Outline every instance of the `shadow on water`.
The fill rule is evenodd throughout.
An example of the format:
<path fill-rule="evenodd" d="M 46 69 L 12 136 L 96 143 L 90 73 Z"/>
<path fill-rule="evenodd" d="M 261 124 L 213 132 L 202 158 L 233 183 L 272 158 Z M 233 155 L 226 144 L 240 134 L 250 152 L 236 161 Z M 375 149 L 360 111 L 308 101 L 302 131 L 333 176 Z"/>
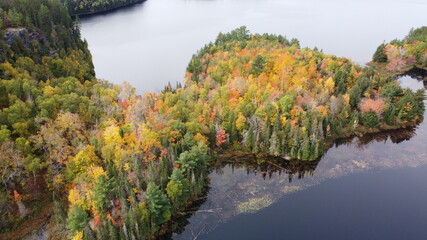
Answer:
<path fill-rule="evenodd" d="M 290 161 L 272 157 L 256 157 L 251 154 L 222 157 L 216 160 L 213 164 L 212 171 L 209 175 L 209 186 L 205 195 L 182 213 L 180 217 L 175 219 L 168 233 L 160 239 L 193 239 L 200 238 L 239 215 L 257 212 L 275 203 L 280 199 L 285 200 L 284 196 L 315 186 L 328 179 L 335 179 L 352 174 L 407 167 L 417 167 L 427 164 L 427 150 L 424 145 L 427 140 L 427 128 L 424 122 L 418 127 L 384 132 L 345 139 L 337 141 L 319 161 Z M 405 77 L 403 85 L 412 89 L 423 88 L 422 82 L 410 77 Z M 305 203 L 301 202 L 302 210 Z"/>

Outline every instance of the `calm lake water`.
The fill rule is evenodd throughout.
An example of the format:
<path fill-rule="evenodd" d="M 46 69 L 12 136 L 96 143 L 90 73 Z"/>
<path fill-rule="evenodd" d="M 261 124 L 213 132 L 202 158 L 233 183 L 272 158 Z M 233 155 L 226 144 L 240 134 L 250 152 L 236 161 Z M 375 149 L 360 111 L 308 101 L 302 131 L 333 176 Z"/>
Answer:
<path fill-rule="evenodd" d="M 408 239 L 424 239 L 427 234 L 427 209 L 424 202 L 427 197 L 427 125 L 423 122 L 418 128 L 372 135 L 340 141 L 325 154 L 319 162 L 309 163 L 276 161 L 272 159 L 232 159 L 216 163 L 210 177 L 209 190 L 204 198 L 199 201 L 180 218 L 175 220 L 170 232 L 163 239 Z M 186 66 L 192 55 L 205 44 L 214 40 L 219 31 L 226 32 L 245 24 L 252 32 L 259 33 L 267 32 L 285 35 L 289 38 L 298 38 L 302 46 L 317 47 L 327 53 L 348 57 L 361 64 L 368 62 L 376 48 L 381 42 L 404 37 L 410 28 L 425 25 L 427 1 L 367 0 L 353 1 L 345 0 L 155 0 L 148 1 L 105 14 L 81 19 L 82 36 L 88 40 L 98 77 L 116 83 L 129 82 L 140 92 L 161 90 L 168 82 L 174 83 L 183 79 Z M 423 83 L 409 77 L 402 77 L 399 81 L 403 87 L 414 89 L 424 88 Z"/>
<path fill-rule="evenodd" d="M 219 32 L 227 32 L 245 24 L 254 33 L 273 33 L 285 35 L 289 38 L 298 38 L 302 46 L 317 47 L 327 53 L 348 57 L 361 64 L 368 62 L 379 43 L 397 38 L 403 38 L 412 29 L 426 24 L 427 1 L 423 0 L 253 0 L 148 0 L 145 2 L 104 14 L 81 19 L 82 36 L 88 40 L 98 77 L 103 78 L 115 83 L 129 82 L 140 92 L 161 90 L 169 82 L 174 83 L 183 79 L 186 67 L 193 54 L 207 43 L 214 40 Z"/>

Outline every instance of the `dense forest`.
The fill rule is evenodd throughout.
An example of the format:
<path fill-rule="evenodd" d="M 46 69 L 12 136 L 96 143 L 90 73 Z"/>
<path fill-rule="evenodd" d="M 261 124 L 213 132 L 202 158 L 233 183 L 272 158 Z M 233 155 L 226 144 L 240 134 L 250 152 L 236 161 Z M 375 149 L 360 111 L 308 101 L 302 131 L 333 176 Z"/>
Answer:
<path fill-rule="evenodd" d="M 3 37 L 0 43 L 0 171 L 0 228 L 2 232 L 12 231 L 25 221 L 31 221 L 43 208 L 51 206 L 53 212 L 47 227 L 50 239 L 149 239 L 159 235 L 167 228 L 174 228 L 168 220 L 204 192 L 211 159 L 216 152 L 235 150 L 275 156 L 285 159 L 315 160 L 319 158 L 335 139 L 368 132 L 412 126 L 421 121 L 424 111 L 424 91 L 413 92 L 400 87 L 394 78 L 381 75 L 374 67 L 362 68 L 349 60 L 306 48 L 301 49 L 298 40 L 267 34 L 251 34 L 244 26 L 226 34 L 220 33 L 215 41 L 207 45 L 194 55 L 188 66 L 184 87 L 167 85 L 162 93 L 149 93 L 139 97 L 128 83 L 118 87 L 96 79 L 87 43 L 81 40 L 79 31 L 59 0 L 8 0 L 0 2 L 0 30 Z"/>
<path fill-rule="evenodd" d="M 415 92 L 401 88 L 393 77 L 382 76 L 375 67 L 363 68 L 354 64 L 350 60 L 325 54 L 316 50 L 300 49 L 297 40 L 288 41 L 285 37 L 266 34 L 262 35 L 250 35 L 246 29 L 242 27 L 227 34 L 220 34 L 214 43 L 208 44 L 195 55 L 187 68 L 186 87 L 184 91 L 198 92 L 194 101 L 204 104 L 203 111 L 214 114 L 211 123 L 217 130 L 226 132 L 228 142 L 254 152 L 296 159 L 309 160 L 317 159 L 328 147 L 333 140 L 355 134 L 375 131 L 381 129 L 391 129 L 417 124 L 422 118 L 424 110 L 424 91 Z M 196 109 L 189 109 L 189 113 L 197 112 Z"/>
<path fill-rule="evenodd" d="M 402 40 L 394 40 L 389 43 L 384 43 L 379 46 L 376 51 L 373 57 L 373 62 L 379 64 L 388 71 L 392 73 L 406 71 L 414 67 L 422 68 L 427 69 L 427 28 L 426 26 L 416 29 L 412 29 L 406 37 Z"/>
<path fill-rule="evenodd" d="M 145 0 L 62 0 L 67 6 L 69 10 L 71 15 L 85 15 L 100 12 L 106 11 L 114 9 L 132 4 L 144 1 Z"/>

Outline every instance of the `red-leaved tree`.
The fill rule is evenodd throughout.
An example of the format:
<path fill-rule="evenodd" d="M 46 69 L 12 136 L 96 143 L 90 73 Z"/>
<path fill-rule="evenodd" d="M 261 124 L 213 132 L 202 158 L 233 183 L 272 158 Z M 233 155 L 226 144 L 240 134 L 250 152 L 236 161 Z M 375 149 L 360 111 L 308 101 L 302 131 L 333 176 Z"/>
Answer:
<path fill-rule="evenodd" d="M 361 102 L 360 106 L 360 110 L 363 112 L 374 112 L 378 115 L 380 115 L 383 111 L 385 103 L 383 102 L 385 101 L 380 98 L 376 99 L 367 98 L 364 98 Z"/>
<path fill-rule="evenodd" d="M 217 147 L 221 147 L 222 145 L 228 141 L 229 134 L 225 132 L 222 128 L 219 128 L 216 132 L 216 145 Z"/>

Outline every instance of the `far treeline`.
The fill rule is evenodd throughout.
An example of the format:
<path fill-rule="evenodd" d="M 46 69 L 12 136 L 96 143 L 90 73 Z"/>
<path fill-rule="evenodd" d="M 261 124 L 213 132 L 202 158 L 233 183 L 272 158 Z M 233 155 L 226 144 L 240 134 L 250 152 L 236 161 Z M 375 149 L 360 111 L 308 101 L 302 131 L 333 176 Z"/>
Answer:
<path fill-rule="evenodd" d="M 0 238 L 13 233 L 25 221 L 33 221 L 44 208 L 51 206 L 53 212 L 46 228 L 50 239 L 152 239 L 170 229 L 177 228 L 169 221 L 204 192 L 212 157 L 220 151 L 241 151 L 302 161 L 316 160 L 329 148 L 335 139 L 355 134 L 414 126 L 421 121 L 424 113 L 424 91 L 413 92 L 408 89 L 402 89 L 394 78 L 381 66 L 360 67 L 349 60 L 306 48 L 300 48 L 298 40 L 270 34 L 252 34 L 244 27 L 218 36 L 215 42 L 208 44 L 194 55 L 188 66 L 184 87 L 167 85 L 162 92 L 138 96 L 129 84 L 117 86 L 96 79 L 90 54 L 85 43 L 63 4 L 58 0 L 2 0 L 0 4 L 0 56 L 0 215 Z M 420 58 L 426 57 L 426 50 L 424 46 Z M 411 31 L 409 36 L 419 32 L 426 29 Z"/>
<path fill-rule="evenodd" d="M 62 0 L 68 8 L 71 15 L 87 15 L 107 11 L 118 8 L 136 3 L 146 1 L 144 0 Z"/>

